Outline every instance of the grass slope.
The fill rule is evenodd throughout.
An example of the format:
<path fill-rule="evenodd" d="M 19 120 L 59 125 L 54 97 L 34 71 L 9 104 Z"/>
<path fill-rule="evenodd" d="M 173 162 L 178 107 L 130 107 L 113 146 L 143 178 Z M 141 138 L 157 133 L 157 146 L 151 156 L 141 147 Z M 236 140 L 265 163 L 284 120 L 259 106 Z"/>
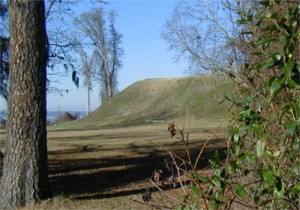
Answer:
<path fill-rule="evenodd" d="M 118 94 L 112 99 L 106 102 L 95 111 L 80 121 L 68 123 L 66 127 L 89 127 L 111 125 L 120 125 L 135 124 L 166 121 L 185 118 L 188 110 L 189 119 L 223 119 L 228 117 L 226 104 L 220 104 L 224 97 L 232 88 L 231 82 L 223 77 L 219 77 L 207 75 L 178 78 L 156 79 L 148 79 L 136 82 Z"/>

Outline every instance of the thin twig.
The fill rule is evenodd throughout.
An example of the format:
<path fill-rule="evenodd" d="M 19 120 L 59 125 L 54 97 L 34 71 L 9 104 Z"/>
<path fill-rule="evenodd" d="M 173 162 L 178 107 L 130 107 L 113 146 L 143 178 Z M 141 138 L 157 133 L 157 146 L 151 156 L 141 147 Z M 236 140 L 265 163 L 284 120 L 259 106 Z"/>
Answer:
<path fill-rule="evenodd" d="M 45 13 L 45 19 L 47 20 L 49 16 L 51 10 L 53 6 L 56 1 L 57 0 L 54 0 L 50 1 L 49 7 L 47 9 Z"/>
<path fill-rule="evenodd" d="M 206 149 L 206 146 L 210 140 L 214 137 L 216 137 L 216 135 L 215 135 L 217 131 L 220 127 L 220 126 L 216 129 L 215 130 L 211 135 L 210 138 L 208 138 L 202 147 L 198 155 L 194 165 L 193 168 L 196 169 L 198 162 L 199 161 L 202 154 L 204 150 L 205 147 Z"/>
<path fill-rule="evenodd" d="M 169 194 L 160 188 L 156 183 L 151 180 L 149 180 L 155 187 L 156 188 L 160 191 L 165 195 L 171 199 L 181 204 L 184 204 L 185 206 L 193 208 L 193 206 L 182 201 Z"/>
<path fill-rule="evenodd" d="M 181 177 L 180 173 L 179 168 L 175 159 L 173 156 L 174 155 L 170 155 L 176 168 L 176 169 L 178 176 L 179 182 L 183 191 L 184 191 L 185 195 L 189 195 L 188 194 L 185 189 L 185 188 L 182 183 L 181 178 Z"/>
<path fill-rule="evenodd" d="M 188 161 L 180 157 L 174 153 L 167 151 L 167 153 L 171 156 L 172 155 L 179 160 L 185 163 L 186 164 L 190 165 Z"/>

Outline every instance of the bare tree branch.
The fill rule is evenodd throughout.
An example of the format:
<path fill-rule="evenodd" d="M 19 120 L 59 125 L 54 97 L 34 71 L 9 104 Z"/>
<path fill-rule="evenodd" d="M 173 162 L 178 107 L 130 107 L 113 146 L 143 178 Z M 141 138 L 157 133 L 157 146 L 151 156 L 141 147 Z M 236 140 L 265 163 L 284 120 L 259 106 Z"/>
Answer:
<path fill-rule="evenodd" d="M 174 10 L 170 20 L 166 22 L 162 35 L 169 45 L 169 48 L 177 52 L 176 56 L 174 57 L 175 61 L 182 59 L 187 59 L 190 65 L 190 70 L 195 73 L 203 72 L 218 72 L 226 66 L 237 65 L 241 64 L 241 58 L 243 54 L 237 47 L 239 29 L 236 23 L 239 6 L 236 1 L 230 0 L 214 0 L 210 1 L 202 0 L 192 0 L 190 1 L 181 1 Z"/>
<path fill-rule="evenodd" d="M 93 43 L 94 50 L 93 55 L 93 65 L 97 69 L 97 73 L 94 74 L 96 78 L 100 81 L 100 95 L 102 102 L 112 97 L 116 94 L 117 90 L 117 74 L 122 65 L 121 61 L 121 57 L 123 53 L 123 49 L 120 47 L 122 35 L 118 33 L 115 27 L 116 14 L 114 12 L 110 12 L 108 16 L 108 20 L 109 24 L 108 29 L 105 23 L 105 12 L 101 9 L 94 9 L 89 12 L 83 13 L 80 17 L 75 19 L 75 23 L 80 31 L 87 37 L 88 41 Z"/>

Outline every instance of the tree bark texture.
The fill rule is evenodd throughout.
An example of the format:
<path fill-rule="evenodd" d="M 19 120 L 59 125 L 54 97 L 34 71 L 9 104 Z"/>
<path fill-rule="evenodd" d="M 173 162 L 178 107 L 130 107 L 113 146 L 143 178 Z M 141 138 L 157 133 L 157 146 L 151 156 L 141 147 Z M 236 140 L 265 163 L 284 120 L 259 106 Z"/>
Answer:
<path fill-rule="evenodd" d="M 9 0 L 10 36 L 10 75 L 7 131 L 6 148 L 4 163 L 1 191 L 0 204 L 0 209 L 10 209 L 19 206 L 23 206 L 46 198 L 50 195 L 48 177 L 47 152 L 46 111 L 46 65 L 48 56 L 46 42 L 46 38 L 44 0 L 35 1 L 31 0 Z"/>

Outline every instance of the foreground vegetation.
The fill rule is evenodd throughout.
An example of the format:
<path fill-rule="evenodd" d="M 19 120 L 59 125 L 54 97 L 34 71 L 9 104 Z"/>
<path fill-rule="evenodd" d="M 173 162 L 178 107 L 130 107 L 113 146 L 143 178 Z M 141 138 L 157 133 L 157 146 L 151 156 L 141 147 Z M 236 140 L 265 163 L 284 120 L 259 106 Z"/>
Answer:
<path fill-rule="evenodd" d="M 300 209 L 300 155 L 299 151 L 300 141 L 300 97 L 299 93 L 300 63 L 299 45 L 300 41 L 299 21 L 300 9 L 299 1 L 278 1 L 261 1 L 251 5 L 247 10 L 240 12 L 238 22 L 243 25 L 241 34 L 243 38 L 241 49 L 248 53 L 243 66 L 236 81 L 238 84 L 236 93 L 228 99 L 233 103 L 235 110 L 235 121 L 231 124 L 228 134 L 227 158 L 225 163 L 220 157 L 220 153 L 216 152 L 209 161 L 214 175 L 204 176 L 196 171 L 192 171 L 193 183 L 191 187 L 192 192 L 185 195 L 194 197 L 188 204 L 182 203 L 182 208 L 194 208 L 217 209 Z"/>

